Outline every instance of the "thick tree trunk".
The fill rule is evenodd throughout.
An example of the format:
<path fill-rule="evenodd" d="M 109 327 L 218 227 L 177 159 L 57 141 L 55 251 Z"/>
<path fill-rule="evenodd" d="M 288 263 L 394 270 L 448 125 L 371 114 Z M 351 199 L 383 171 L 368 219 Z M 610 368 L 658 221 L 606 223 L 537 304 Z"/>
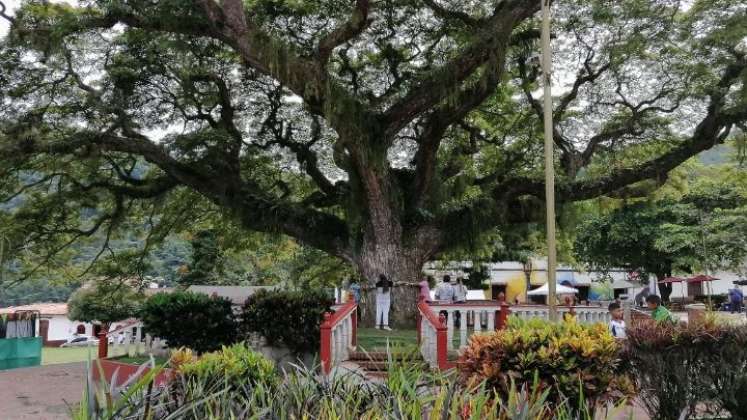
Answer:
<path fill-rule="evenodd" d="M 417 317 L 418 287 L 419 278 L 424 264 L 432 255 L 438 243 L 438 235 L 432 230 L 421 229 L 410 238 L 405 239 L 400 235 L 396 237 L 388 236 L 368 236 L 355 260 L 364 281 L 361 309 L 361 324 L 366 327 L 375 327 L 376 290 L 374 285 L 382 274 L 396 284 L 391 293 L 390 328 L 407 329 L 415 328 L 415 322 Z M 387 239 L 385 243 L 378 242 L 382 237 Z"/>
<path fill-rule="evenodd" d="M 358 233 L 351 226 L 352 250 L 348 259 L 357 266 L 363 279 L 362 325 L 368 327 L 375 326 L 376 296 L 375 284 L 383 274 L 395 284 L 391 297 L 390 319 L 389 326 L 393 328 L 414 328 L 417 311 L 417 284 L 423 265 L 439 248 L 442 234 L 432 226 L 405 226 L 405 197 L 407 189 L 398 183 L 390 171 L 386 151 L 373 149 L 357 150 L 351 153 L 358 178 L 354 194 L 359 205 L 353 212 L 354 216 L 351 220 L 357 220 L 360 224 Z"/>
<path fill-rule="evenodd" d="M 418 256 L 423 252 L 419 250 L 408 250 L 396 243 L 380 244 L 373 242 L 365 243 L 356 262 L 364 280 L 363 299 L 361 307 L 361 324 L 366 327 L 371 327 L 375 326 L 376 289 L 374 285 L 382 274 L 395 283 L 395 288 L 391 291 L 390 328 L 415 328 L 417 297 L 417 283 L 424 261 Z"/>

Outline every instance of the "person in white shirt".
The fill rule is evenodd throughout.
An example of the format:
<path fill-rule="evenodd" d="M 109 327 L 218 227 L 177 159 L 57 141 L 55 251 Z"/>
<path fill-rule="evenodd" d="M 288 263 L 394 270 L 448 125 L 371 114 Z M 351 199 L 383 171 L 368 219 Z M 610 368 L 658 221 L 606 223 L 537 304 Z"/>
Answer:
<path fill-rule="evenodd" d="M 375 285 L 377 289 L 376 296 L 376 329 L 380 328 L 391 332 L 389 325 L 389 314 L 391 303 L 391 289 L 393 286 L 393 282 L 387 279 L 386 275 L 382 274 L 379 276 L 379 280 Z"/>
<path fill-rule="evenodd" d="M 467 287 L 463 284 L 463 280 L 460 276 L 457 280 L 457 284 L 453 286 L 454 293 L 454 297 L 453 299 L 455 303 L 462 303 L 466 302 L 467 294 Z"/>
<path fill-rule="evenodd" d="M 450 282 L 451 280 L 450 275 L 444 275 L 442 283 L 437 286 L 435 293 L 435 299 L 438 301 L 444 301 L 448 303 L 452 303 L 454 299 L 454 289 Z"/>
<path fill-rule="evenodd" d="M 619 302 L 612 302 L 608 308 L 612 318 L 609 324 L 609 331 L 615 338 L 620 339 L 626 339 L 626 326 L 625 324 L 623 310 Z"/>

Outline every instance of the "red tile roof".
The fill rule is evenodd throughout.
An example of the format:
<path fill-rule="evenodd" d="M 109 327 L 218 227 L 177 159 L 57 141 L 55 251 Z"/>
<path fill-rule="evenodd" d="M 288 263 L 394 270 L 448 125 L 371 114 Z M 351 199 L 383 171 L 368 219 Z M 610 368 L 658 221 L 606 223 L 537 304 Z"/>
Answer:
<path fill-rule="evenodd" d="M 68 310 L 66 303 L 38 303 L 34 304 L 18 306 L 13 306 L 5 308 L 0 308 L 0 314 L 4 314 L 13 313 L 21 311 L 39 311 L 41 315 L 67 315 Z"/>

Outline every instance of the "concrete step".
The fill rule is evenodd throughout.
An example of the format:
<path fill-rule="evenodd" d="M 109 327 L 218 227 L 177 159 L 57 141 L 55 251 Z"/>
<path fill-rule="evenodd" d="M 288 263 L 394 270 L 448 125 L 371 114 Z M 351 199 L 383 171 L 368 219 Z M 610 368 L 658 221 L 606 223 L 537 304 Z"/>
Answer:
<path fill-rule="evenodd" d="M 374 361 L 388 361 L 390 357 L 394 361 L 400 361 L 423 360 L 419 354 L 412 354 L 392 353 L 391 355 L 386 352 L 376 351 L 369 352 L 363 351 L 350 352 L 349 360 Z"/>

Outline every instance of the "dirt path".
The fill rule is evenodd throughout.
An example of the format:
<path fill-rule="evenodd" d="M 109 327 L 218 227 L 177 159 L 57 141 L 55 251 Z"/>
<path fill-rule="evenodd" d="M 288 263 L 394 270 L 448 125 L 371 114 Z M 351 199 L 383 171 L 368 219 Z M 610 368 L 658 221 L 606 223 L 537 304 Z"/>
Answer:
<path fill-rule="evenodd" d="M 70 419 L 70 412 L 67 404 L 73 405 L 78 403 L 83 395 L 85 375 L 85 368 L 83 363 L 62 364 L 0 371 L 0 418 L 4 420 L 47 420 Z"/>

